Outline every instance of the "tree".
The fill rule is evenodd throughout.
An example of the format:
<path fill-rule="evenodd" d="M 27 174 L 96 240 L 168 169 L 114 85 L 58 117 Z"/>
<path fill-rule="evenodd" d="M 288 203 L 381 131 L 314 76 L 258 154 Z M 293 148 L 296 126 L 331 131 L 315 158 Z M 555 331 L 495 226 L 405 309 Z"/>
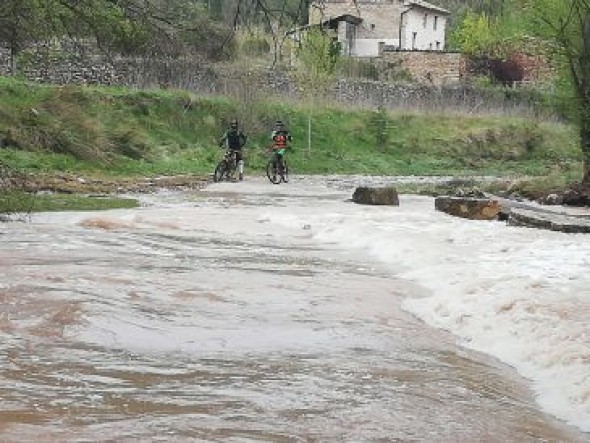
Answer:
<path fill-rule="evenodd" d="M 312 28 L 303 35 L 297 53 L 297 64 L 296 79 L 308 102 L 310 111 L 308 115 L 308 154 L 311 154 L 311 111 L 313 103 L 317 100 L 325 97 L 334 81 L 334 73 L 339 60 L 340 48 L 321 28 Z"/>
<path fill-rule="evenodd" d="M 450 46 L 460 50 L 463 53 L 471 56 L 476 55 L 481 55 L 482 52 L 486 52 L 494 40 L 494 35 L 490 21 L 485 14 L 467 13 L 461 22 L 450 36 L 449 41 Z"/>
<path fill-rule="evenodd" d="M 210 20 L 205 5 L 192 0 L 3 0 L 0 3 L 0 44 L 6 45 L 10 49 L 12 73 L 17 74 L 16 60 L 19 53 L 32 44 L 46 42 L 54 38 L 62 39 L 66 37 L 73 40 L 86 39 L 93 39 L 103 52 L 115 52 L 121 54 L 158 54 L 168 56 L 173 56 L 189 52 L 195 52 L 219 55 L 221 49 L 231 38 L 230 30 Z"/>
<path fill-rule="evenodd" d="M 44 42 L 53 38 L 94 39 L 103 52 L 110 51 L 125 54 L 154 54 L 173 56 L 189 53 L 198 53 L 213 57 L 227 56 L 233 40 L 233 31 L 239 27 L 263 24 L 274 38 L 276 53 L 278 53 L 285 29 L 303 21 L 309 6 L 309 0 L 0 0 L 0 44 L 6 45 L 11 50 L 13 71 L 16 75 L 16 62 L 18 54 L 32 43 Z"/>
<path fill-rule="evenodd" d="M 300 67 L 299 74 L 300 83 L 306 90 L 323 91 L 332 83 L 335 69 L 339 59 L 339 46 L 321 28 L 313 28 L 302 36 L 301 43 L 297 51 L 297 59 Z"/>
<path fill-rule="evenodd" d="M 489 56 L 503 58 L 522 47 L 522 39 L 525 34 L 522 6 L 519 0 L 509 0 L 495 1 L 491 0 L 482 4 L 477 8 L 462 15 L 453 29 L 449 34 L 448 46 L 471 56 Z"/>
<path fill-rule="evenodd" d="M 11 73 L 17 75 L 17 56 L 30 42 L 43 40 L 55 34 L 59 24 L 57 18 L 60 13 L 60 4 L 51 0 L 3 0 L 0 4 L 0 42 L 5 44 L 8 48 L 10 52 L 10 59 Z"/>
<path fill-rule="evenodd" d="M 191 33 L 200 34 L 203 38 L 211 28 L 202 20 L 207 14 L 204 5 L 200 5 L 192 0 L 153 0 L 149 1 L 141 0 L 51 0 L 59 3 L 69 12 L 60 18 L 69 37 L 95 38 L 98 46 L 106 51 L 112 50 L 124 54 L 160 54 L 173 56 L 182 53 L 188 37 Z M 210 39 L 224 40 L 215 32 L 211 32 Z M 204 42 L 210 41 L 207 37 Z"/>
<path fill-rule="evenodd" d="M 527 10 L 531 15 L 531 31 L 551 44 L 547 47 L 569 86 L 572 99 L 572 116 L 578 124 L 580 139 L 580 143 L 584 161 L 584 171 L 581 185 L 590 192 L 590 2 L 586 0 L 527 0 Z"/>

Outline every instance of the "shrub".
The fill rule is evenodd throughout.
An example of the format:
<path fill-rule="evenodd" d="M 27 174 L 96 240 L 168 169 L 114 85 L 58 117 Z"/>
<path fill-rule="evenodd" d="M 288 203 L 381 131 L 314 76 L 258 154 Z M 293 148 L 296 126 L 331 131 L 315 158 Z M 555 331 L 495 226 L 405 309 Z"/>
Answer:
<path fill-rule="evenodd" d="M 350 57 L 342 57 L 338 67 L 338 74 L 341 75 L 352 78 L 360 78 L 372 80 L 379 80 L 379 71 L 375 64 L 369 61 L 361 60 Z"/>
<path fill-rule="evenodd" d="M 248 34 L 240 43 L 240 48 L 241 52 L 245 55 L 256 56 L 260 56 L 267 55 L 270 51 L 270 45 L 266 37 L 260 34 Z"/>
<path fill-rule="evenodd" d="M 134 128 L 125 128 L 115 131 L 111 137 L 114 154 L 118 154 L 137 160 L 145 158 L 149 147 L 144 135 L 142 132 Z"/>

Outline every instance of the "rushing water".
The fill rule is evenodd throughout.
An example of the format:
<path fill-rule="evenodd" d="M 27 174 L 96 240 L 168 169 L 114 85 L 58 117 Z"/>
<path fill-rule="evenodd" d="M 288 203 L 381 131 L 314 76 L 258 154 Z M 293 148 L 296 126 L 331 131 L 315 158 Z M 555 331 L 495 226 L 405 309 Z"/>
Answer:
<path fill-rule="evenodd" d="M 123 441 L 303 441 L 582 442 L 590 439 L 584 431 L 589 415 L 588 286 L 588 241 L 586 237 L 506 227 L 502 224 L 458 220 L 433 211 L 432 199 L 402 196 L 400 208 L 364 207 L 349 203 L 351 182 L 304 179 L 277 186 L 253 177 L 244 182 L 217 184 L 192 194 L 167 193 L 146 197 L 143 208 L 95 213 L 37 214 L 29 222 L 0 225 L 0 442 Z M 565 363 L 553 348 L 553 362 L 528 360 L 522 349 L 539 352 L 538 346 L 564 346 Z M 559 324 L 544 299 L 561 278 Z M 565 273 L 559 262 L 543 255 L 554 247 L 567 248 L 571 269 Z M 467 251 L 487 242 L 492 246 L 468 260 Z M 547 367 L 553 371 L 557 392 L 546 388 Z M 533 239 L 539 242 L 539 257 L 525 247 Z M 548 327 L 544 334 L 532 331 L 537 321 Z M 511 318 L 519 309 L 532 313 Z M 530 275 L 521 274 L 529 259 Z M 496 316 L 485 314 L 492 303 Z M 587 321 L 577 329 L 569 323 Z M 511 329 L 520 339 L 510 341 Z M 442 328 L 437 330 L 417 317 Z M 502 264 L 514 259 L 512 268 Z"/>

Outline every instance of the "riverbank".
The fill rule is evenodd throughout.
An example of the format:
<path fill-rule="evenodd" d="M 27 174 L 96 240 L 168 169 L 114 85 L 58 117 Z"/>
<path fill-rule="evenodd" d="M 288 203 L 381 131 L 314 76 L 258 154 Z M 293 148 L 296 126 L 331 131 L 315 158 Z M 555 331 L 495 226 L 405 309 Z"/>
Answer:
<path fill-rule="evenodd" d="M 154 192 L 160 189 L 180 189 L 189 190 L 202 188 L 209 180 L 209 176 L 188 174 L 184 175 L 145 177 L 140 176 L 128 177 L 106 177 L 104 176 L 58 173 L 54 174 L 28 175 L 20 175 L 22 182 L 21 186 L 29 192 L 37 193 L 44 192 L 74 194 L 107 194 L 112 195 L 145 193 Z"/>
<path fill-rule="evenodd" d="M 232 118 L 237 118 L 248 139 L 245 148 L 247 170 L 263 174 L 268 156 L 269 137 L 277 119 L 282 119 L 293 137 L 292 150 L 288 154 L 293 171 L 304 174 L 427 175 L 483 175 L 561 177 L 563 183 L 581 178 L 582 157 L 575 128 L 559 122 L 494 114 L 473 116 L 468 114 L 421 111 L 390 111 L 348 107 L 327 103 L 315 104 L 312 110 L 306 103 L 256 100 L 245 104 L 223 96 L 207 97 L 176 90 L 136 90 L 106 87 L 41 85 L 0 77 L 0 164 L 24 173 L 103 173 L 115 176 L 171 176 L 185 174 L 210 174 L 223 154 L 217 143 Z"/>
<path fill-rule="evenodd" d="M 575 128 L 562 123 L 497 115 L 438 114 L 426 111 L 390 112 L 360 108 L 344 108 L 329 103 L 317 104 L 312 110 L 304 103 L 280 103 L 260 100 L 250 103 L 239 103 L 227 97 L 201 97 L 186 91 L 164 90 L 143 91 L 105 87 L 40 85 L 10 78 L 0 78 L 0 189 L 13 172 L 24 180 L 16 189 L 34 193 L 111 194 L 152 192 L 156 188 L 198 188 L 207 180 L 223 153 L 217 143 L 229 120 L 237 117 L 249 139 L 245 147 L 246 174 L 263 176 L 268 156 L 269 135 L 278 117 L 285 122 L 293 137 L 292 149 L 287 153 L 291 170 L 298 174 L 324 174 L 388 176 L 487 176 L 504 177 L 483 190 L 509 197 L 537 200 L 549 195 L 561 195 L 582 177 L 582 157 Z M 447 188 L 409 184 L 399 191 L 432 195 L 453 192 L 466 183 L 455 186 L 450 180 Z M 16 209 L 9 202 L 18 200 L 4 197 L 0 196 L 0 213 Z"/>
<path fill-rule="evenodd" d="M 3 176 L 0 182 L 0 220 L 16 219 L 33 212 L 58 211 L 76 211 L 101 210 L 136 207 L 140 205 L 137 195 L 156 192 L 162 189 L 179 189 L 188 190 L 201 188 L 207 183 L 208 177 L 197 175 L 190 175 L 159 177 L 122 177 L 114 178 L 61 173 L 53 174 L 12 174 Z"/>
<path fill-rule="evenodd" d="M 100 210 L 139 206 L 139 201 L 136 197 L 142 194 L 154 193 L 163 190 L 173 191 L 178 190 L 188 191 L 202 188 L 213 179 L 208 175 L 185 175 L 146 177 L 110 177 L 102 175 L 90 175 L 59 173 L 53 174 L 17 174 L 5 175 L 0 182 L 0 213 L 5 214 L 50 211 L 75 210 Z M 399 194 L 463 196 L 488 194 L 502 200 L 505 207 L 522 206 L 531 207 L 526 202 L 533 203 L 537 199 L 548 208 L 563 205 L 562 197 L 555 194 L 547 195 L 542 187 L 538 188 L 533 187 L 521 193 L 523 183 L 531 179 L 485 176 L 393 176 L 345 175 L 331 174 L 333 175 L 299 175 L 299 179 L 325 182 L 327 186 L 345 187 L 364 179 L 371 180 L 374 184 L 390 185 L 394 184 Z"/>

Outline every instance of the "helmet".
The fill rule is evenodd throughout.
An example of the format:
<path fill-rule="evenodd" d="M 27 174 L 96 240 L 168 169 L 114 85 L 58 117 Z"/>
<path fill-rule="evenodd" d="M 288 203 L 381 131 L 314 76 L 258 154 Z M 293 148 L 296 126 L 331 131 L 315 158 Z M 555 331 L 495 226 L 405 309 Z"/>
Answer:
<path fill-rule="evenodd" d="M 283 122 L 281 120 L 277 120 L 276 122 L 276 126 L 279 127 L 280 127 L 284 126 Z"/>
<path fill-rule="evenodd" d="M 233 119 L 230 123 L 230 127 L 233 128 L 237 128 L 238 126 L 238 121 L 237 119 Z"/>

